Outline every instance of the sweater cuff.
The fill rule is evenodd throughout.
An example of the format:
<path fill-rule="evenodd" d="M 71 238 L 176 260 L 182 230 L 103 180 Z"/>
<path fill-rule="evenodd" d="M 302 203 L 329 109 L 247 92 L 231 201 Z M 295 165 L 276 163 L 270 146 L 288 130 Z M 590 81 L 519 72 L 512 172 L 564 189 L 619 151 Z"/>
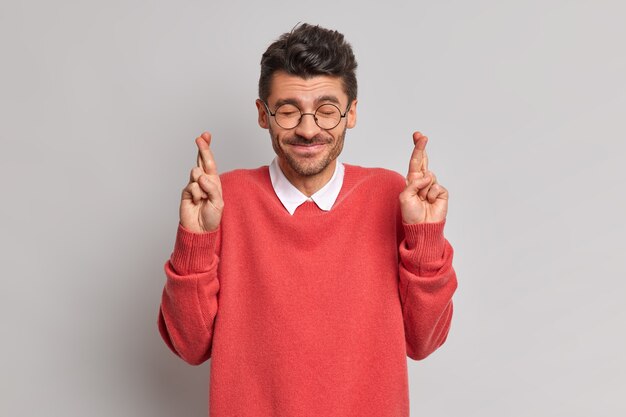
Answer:
<path fill-rule="evenodd" d="M 212 266 L 216 259 L 216 250 L 220 231 L 219 227 L 216 231 L 200 233 L 193 232 L 185 228 L 179 223 L 178 226 L 174 250 L 171 256 L 170 261 L 174 270 L 180 275 L 186 275 L 208 271 Z"/>
<path fill-rule="evenodd" d="M 418 262 L 427 262 L 440 259 L 443 257 L 445 246 L 445 238 L 443 232 L 446 221 L 446 219 L 436 223 L 429 223 L 407 224 L 403 222 L 406 250 L 415 251 L 414 259 Z"/>

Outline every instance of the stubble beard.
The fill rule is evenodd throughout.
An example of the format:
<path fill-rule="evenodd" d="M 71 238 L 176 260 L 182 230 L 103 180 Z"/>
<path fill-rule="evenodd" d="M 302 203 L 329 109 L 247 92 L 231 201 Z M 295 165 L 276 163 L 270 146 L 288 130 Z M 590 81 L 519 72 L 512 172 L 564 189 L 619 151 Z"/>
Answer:
<path fill-rule="evenodd" d="M 269 131 L 272 141 L 272 145 L 275 152 L 280 158 L 284 159 L 293 171 L 302 176 L 313 176 L 319 174 L 331 164 L 339 155 L 343 148 L 344 140 L 347 128 L 342 131 L 334 145 L 327 154 L 321 156 L 319 160 L 312 158 L 308 158 L 304 161 L 283 150 L 278 138 L 270 127 Z M 296 135 L 294 135 L 283 140 L 284 147 L 292 144 L 303 143 L 311 144 L 312 143 L 332 143 L 332 138 L 323 135 L 319 135 L 310 140 L 304 139 Z"/>

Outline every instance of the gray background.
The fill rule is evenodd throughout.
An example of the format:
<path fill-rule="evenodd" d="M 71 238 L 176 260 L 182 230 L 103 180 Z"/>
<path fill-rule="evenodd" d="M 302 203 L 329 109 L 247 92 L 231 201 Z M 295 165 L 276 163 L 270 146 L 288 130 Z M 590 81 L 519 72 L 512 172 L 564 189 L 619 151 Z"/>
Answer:
<path fill-rule="evenodd" d="M 171 354 L 158 335 L 156 321 L 164 277 L 163 266 L 173 248 L 180 196 L 196 157 L 194 138 L 205 129 L 212 132 L 219 171 L 268 164 L 273 155 L 267 132 L 257 127 L 255 103 L 260 54 L 279 35 L 302 20 L 341 30 L 353 45 L 359 64 L 358 125 L 348 133 L 343 161 L 368 166 L 381 166 L 405 173 L 412 148 L 411 133 L 417 129 L 429 136 L 430 167 L 451 194 L 446 235 L 456 249 L 454 263 L 460 284 L 455 300 L 455 316 L 447 344 L 423 362 L 409 361 L 412 416 L 626 416 L 624 340 L 624 211 L 622 156 L 626 101 L 625 4 L 617 1 L 495 1 L 386 2 L 376 5 L 353 1 L 264 1 L 252 3 L 193 1 L 2 1 L 0 5 L 0 177 L 3 201 L 0 207 L 2 284 L 0 314 L 2 332 L 0 406 L 1 416 L 206 416 L 209 363 L 192 368 Z"/>

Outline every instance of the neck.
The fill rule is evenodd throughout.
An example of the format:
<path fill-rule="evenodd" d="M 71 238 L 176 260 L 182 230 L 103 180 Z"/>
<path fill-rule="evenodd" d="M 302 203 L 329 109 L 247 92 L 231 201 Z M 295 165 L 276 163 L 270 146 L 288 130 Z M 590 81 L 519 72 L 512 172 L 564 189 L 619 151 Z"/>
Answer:
<path fill-rule="evenodd" d="M 285 176 L 289 181 L 293 185 L 301 192 L 308 197 L 309 197 L 319 190 L 330 181 L 334 173 L 337 161 L 335 158 L 324 170 L 317 174 L 308 176 L 304 176 L 297 173 L 290 168 L 286 162 L 279 158 L 278 161 L 279 166 Z"/>

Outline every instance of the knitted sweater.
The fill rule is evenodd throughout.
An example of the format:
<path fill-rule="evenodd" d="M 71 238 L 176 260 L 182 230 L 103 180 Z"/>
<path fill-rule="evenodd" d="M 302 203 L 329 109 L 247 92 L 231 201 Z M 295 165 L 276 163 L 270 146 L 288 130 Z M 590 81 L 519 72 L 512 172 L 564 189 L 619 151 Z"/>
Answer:
<path fill-rule="evenodd" d="M 308 200 L 291 216 L 273 191 L 267 165 L 253 170 L 236 170 L 221 175 L 225 207 L 219 230 L 207 233 L 193 233 L 179 224 L 173 253 L 164 266 L 166 277 L 158 321 L 159 331 L 170 349 L 189 364 L 200 364 L 210 358 L 209 416 L 216 417 L 368 417 L 409 417 L 407 357 L 417 360 L 427 357 L 447 339 L 452 313 L 452 296 L 458 284 L 452 265 L 453 249 L 443 235 L 444 222 L 407 225 L 401 221 L 398 196 L 405 186 L 405 179 L 393 171 L 345 164 L 344 184 L 331 211 L 324 212 Z"/>

